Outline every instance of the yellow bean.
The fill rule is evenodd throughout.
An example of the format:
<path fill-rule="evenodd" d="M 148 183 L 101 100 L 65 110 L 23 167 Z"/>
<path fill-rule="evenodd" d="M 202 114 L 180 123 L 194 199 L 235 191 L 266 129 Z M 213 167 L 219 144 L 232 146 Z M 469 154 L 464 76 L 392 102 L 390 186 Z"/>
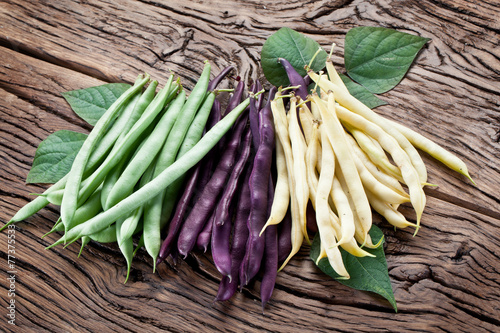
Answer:
<path fill-rule="evenodd" d="M 276 157 L 277 179 L 275 187 L 275 194 L 271 208 L 270 215 L 260 234 L 260 236 L 269 225 L 275 225 L 280 223 L 286 215 L 290 201 L 290 196 L 288 178 L 285 154 L 280 140 L 277 138 L 275 141 L 276 153 Z"/>
<path fill-rule="evenodd" d="M 319 108 L 315 103 L 311 103 L 311 112 L 313 116 L 316 120 L 321 120 L 321 114 Z"/>
<path fill-rule="evenodd" d="M 316 171 L 317 170 L 316 165 L 320 165 L 322 163 L 318 163 L 318 156 L 317 152 L 320 145 L 318 138 L 319 136 L 318 124 L 315 122 L 313 129 L 313 134 L 311 143 L 308 147 L 306 155 L 307 177 L 310 190 L 309 190 L 311 202 L 316 210 L 316 190 L 318 186 L 319 178 Z M 352 238 L 339 245 L 345 250 L 351 254 L 358 257 L 371 256 L 373 257 L 373 255 L 361 249 L 354 238 Z M 330 222 L 336 233 L 341 239 L 342 237 L 340 221 L 330 207 L 329 214 Z M 323 125 L 319 125 L 320 128 Z"/>
<path fill-rule="evenodd" d="M 345 267 L 342 260 L 342 256 L 338 246 L 330 246 L 327 244 L 334 244 L 336 241 L 336 235 L 335 230 L 331 224 L 327 221 L 324 223 L 318 223 L 318 228 L 321 241 L 324 245 L 328 260 L 330 264 L 336 273 L 347 279 L 351 278 Z"/>
<path fill-rule="evenodd" d="M 370 191 L 367 191 L 367 195 L 371 205 L 373 209 L 381 215 L 392 225 L 399 228 L 405 228 L 411 226 L 417 228 L 417 225 L 406 220 L 403 214 L 396 210 L 394 206 L 386 202 L 380 197 Z"/>
<path fill-rule="evenodd" d="M 293 157 L 293 169 L 295 180 L 295 195 L 297 199 L 299 214 L 299 220 L 302 226 L 302 231 L 307 242 L 310 242 L 308 237 L 307 226 L 306 213 L 309 196 L 309 189 L 307 181 L 305 158 L 306 152 L 306 145 L 304 137 L 302 134 L 298 120 L 296 104 L 297 100 L 294 96 L 290 100 L 289 116 L 290 114 L 289 133 Z"/>
<path fill-rule="evenodd" d="M 342 257 L 338 247 L 338 241 L 339 237 L 336 233 L 330 221 L 330 214 L 329 197 L 333 183 L 335 168 L 334 170 L 335 160 L 333 150 L 329 142 L 323 125 L 321 131 L 322 151 L 322 167 L 317 186 L 316 198 L 315 202 L 316 218 L 321 243 L 324 244 L 325 250 L 330 264 L 338 274 L 346 278 L 350 278 L 342 261 Z M 343 222 L 341 217 L 341 229 Z"/>
<path fill-rule="evenodd" d="M 369 158 L 361 149 L 357 144 L 356 140 L 350 135 L 346 136 L 351 145 L 351 150 L 356 159 L 360 161 L 363 165 L 378 181 L 391 189 L 397 193 L 405 197 L 409 197 L 403 188 L 398 180 L 392 176 L 380 170 Z"/>
<path fill-rule="evenodd" d="M 311 141 L 312 130 L 314 119 L 311 112 L 304 103 L 299 109 L 299 114 L 300 126 L 304 135 L 306 145 L 309 145 L 310 139 Z"/>
<path fill-rule="evenodd" d="M 318 164 L 319 157 L 318 153 L 320 145 L 319 138 L 319 127 L 318 123 L 314 123 L 312 129 L 311 140 L 306 150 L 306 173 L 307 181 L 309 189 L 310 196 L 314 205 L 315 200 L 318 176 L 317 173 L 320 169 L 317 168 Z"/>
<path fill-rule="evenodd" d="M 344 122 L 363 131 L 372 137 L 380 143 L 384 150 L 388 151 L 395 163 L 401 171 L 402 176 L 409 189 L 410 199 L 411 203 L 415 210 L 417 215 L 417 224 L 418 226 L 425 206 L 425 197 L 418 174 L 405 151 L 401 148 L 395 139 L 376 124 L 357 114 L 344 109 L 345 108 L 337 108 L 339 118 Z"/>
<path fill-rule="evenodd" d="M 292 220 L 291 237 L 292 248 L 289 255 L 279 269 L 282 270 L 293 256 L 299 251 L 303 241 L 303 234 L 301 225 L 299 219 L 298 205 L 295 193 L 295 181 L 293 171 L 293 159 L 289 135 L 288 132 L 288 126 L 286 118 L 285 111 L 281 98 L 275 98 L 271 103 L 271 108 L 273 115 L 277 136 L 283 148 L 286 162 L 288 179 L 290 194 L 290 203 Z"/>
<path fill-rule="evenodd" d="M 386 202 L 388 203 L 395 204 L 393 203 L 399 204 L 409 202 L 409 195 L 404 192 L 401 194 L 389 187 L 384 184 L 375 178 L 370 172 L 360 159 L 357 154 L 353 154 L 353 159 L 363 184 L 366 190 L 376 194 Z M 352 150 L 356 148 L 351 146 Z M 353 143 L 348 140 L 351 144 Z"/>
<path fill-rule="evenodd" d="M 404 149 L 418 174 L 420 180 L 423 185 L 427 182 L 427 171 L 422 159 L 413 145 L 409 142 L 407 138 L 396 129 L 392 125 L 389 121 L 376 113 L 349 93 L 349 92 L 336 72 L 331 62 L 327 62 L 327 68 L 331 80 L 329 80 L 311 71 L 308 74 L 324 91 L 337 91 L 336 98 L 338 103 L 349 110 L 362 116 L 378 125 L 395 138 L 400 146 Z M 333 70 L 334 73 L 329 73 Z"/>
<path fill-rule="evenodd" d="M 475 185 L 475 183 L 469 174 L 468 169 L 466 165 L 461 159 L 444 148 L 431 140 L 416 132 L 407 127 L 393 121 L 390 123 L 397 128 L 414 146 L 423 151 L 427 153 L 431 156 L 445 165 L 449 168 L 465 176 Z"/>
<path fill-rule="evenodd" d="M 353 209 L 358 217 L 362 227 L 363 240 L 365 240 L 371 227 L 372 221 L 371 209 L 367 198 L 360 178 L 355 166 L 347 141 L 345 132 L 337 116 L 335 105 L 335 99 L 333 92 L 329 92 L 327 106 L 317 95 L 313 95 L 313 101 L 318 104 L 324 126 L 340 167 L 340 170 L 344 175 L 347 180 L 348 192 L 353 201 Z"/>
<path fill-rule="evenodd" d="M 344 243 L 353 238 L 355 234 L 355 229 L 354 214 L 349 204 L 349 200 L 343 190 L 341 186 L 337 177 L 334 177 L 333 184 L 330 195 L 332 199 L 338 214 L 340 220 L 341 226 L 342 237 L 338 242 L 339 245 Z"/>
<path fill-rule="evenodd" d="M 317 266 L 322 258 L 327 258 L 327 255 L 325 247 L 323 243 L 321 241 L 320 246 L 320 252 L 315 262 Z"/>
<path fill-rule="evenodd" d="M 356 140 L 359 146 L 366 154 L 371 160 L 374 163 L 387 173 L 395 178 L 399 181 L 403 181 L 400 170 L 394 165 L 390 162 L 385 152 L 380 145 L 375 144 L 373 140 L 365 133 L 351 126 L 345 126 L 352 135 Z"/>

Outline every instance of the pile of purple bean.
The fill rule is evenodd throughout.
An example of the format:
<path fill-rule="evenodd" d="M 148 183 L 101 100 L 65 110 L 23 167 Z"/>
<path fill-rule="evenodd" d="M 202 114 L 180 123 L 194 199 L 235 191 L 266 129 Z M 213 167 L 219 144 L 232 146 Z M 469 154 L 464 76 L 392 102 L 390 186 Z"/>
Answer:
<path fill-rule="evenodd" d="M 212 151 L 190 171 L 184 185 L 184 192 L 180 194 L 174 213 L 170 220 L 157 262 L 158 264 L 170 256 L 174 261 L 180 256 L 185 259 L 192 251 L 206 251 L 210 247 L 214 264 L 222 276 L 215 301 L 222 301 L 230 299 L 238 289 L 242 288 L 255 278 L 261 279 L 260 293 L 263 308 L 271 296 L 274 288 L 279 263 L 285 260 L 291 249 L 290 231 L 291 225 L 290 216 L 278 226 L 270 226 L 259 236 L 268 218 L 274 195 L 273 177 L 274 125 L 270 105 L 275 90 L 271 88 L 265 104 L 263 94 L 251 99 L 249 106 L 235 123 L 233 127 Z M 236 87 L 225 107 L 216 98 L 207 126 L 206 131 L 228 113 L 245 98 L 245 94 L 255 94 L 263 89 L 258 81 L 246 90 L 246 83 L 236 77 Z M 209 83 L 208 91 L 214 90 L 233 68 L 228 67 Z"/>

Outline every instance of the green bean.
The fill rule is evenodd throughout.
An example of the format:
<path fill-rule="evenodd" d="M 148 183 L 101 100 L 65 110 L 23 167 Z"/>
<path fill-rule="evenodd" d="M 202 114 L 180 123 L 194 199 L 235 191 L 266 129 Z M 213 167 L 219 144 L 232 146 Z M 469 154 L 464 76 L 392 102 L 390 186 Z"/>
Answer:
<path fill-rule="evenodd" d="M 75 158 L 68 176 L 64 194 L 61 205 L 61 216 L 66 229 L 71 222 L 78 204 L 80 186 L 84 171 L 90 156 L 96 145 L 103 135 L 110 122 L 115 118 L 118 112 L 132 96 L 136 94 L 149 80 L 149 75 L 146 75 L 143 79 L 130 88 L 117 99 L 101 117 L 87 137 Z"/>
<path fill-rule="evenodd" d="M 1 231 L 10 224 L 12 223 L 21 221 L 31 216 L 43 208 L 50 203 L 61 205 L 62 197 L 68 176 L 66 175 L 45 191 L 38 197 L 20 209 L 5 226 L 0 229 Z M 96 166 L 102 159 L 112 146 L 118 136 L 124 131 L 123 122 L 118 123 L 118 120 L 99 142 L 95 150 L 90 157 L 87 165 L 86 172 L 87 172 Z M 141 95 L 137 93 L 132 99 L 132 101 L 127 105 L 123 111 L 123 114 L 126 118 Z M 61 196 L 58 200 L 54 200 L 56 194 Z M 154 87 L 154 85 L 150 83 L 150 87 Z"/>
<path fill-rule="evenodd" d="M 59 227 L 59 225 L 62 225 L 62 219 L 59 217 L 57 221 L 54 224 L 51 230 L 40 237 L 42 238 L 42 239 L 52 233 L 58 230 L 55 229 Z M 64 228 L 61 229 L 64 230 Z"/>
<path fill-rule="evenodd" d="M 141 93 L 139 91 L 131 98 L 129 103 L 126 104 L 118 117 L 106 132 L 95 148 L 90 157 L 85 170 L 87 174 L 91 173 L 96 165 L 100 164 L 106 155 L 114 145 L 116 141 L 127 129 L 128 124 L 137 104 L 141 97 Z"/>
<path fill-rule="evenodd" d="M 64 189 L 60 189 L 58 190 L 52 191 L 48 193 L 43 193 L 38 195 L 44 197 L 45 197 L 49 203 L 56 205 L 61 205 L 63 194 L 64 196 Z"/>
<path fill-rule="evenodd" d="M 119 246 L 127 239 L 132 237 L 137 228 L 138 223 L 143 215 L 144 209 L 144 205 L 141 205 L 129 215 L 121 225 L 120 236 L 118 239 Z M 152 179 L 154 170 L 155 169 L 156 161 L 154 161 L 146 170 L 139 182 L 139 188 L 147 184 Z"/>
<path fill-rule="evenodd" d="M 135 250 L 134 248 L 133 256 L 133 258 L 136 254 L 138 250 L 144 246 L 144 234 L 142 234 L 137 244 Z"/>
<path fill-rule="evenodd" d="M 80 250 L 78 256 L 79 258 L 81 254 L 83 250 L 83 249 L 90 241 L 91 240 L 89 236 L 86 236 L 82 237 L 82 238 Z"/>
<path fill-rule="evenodd" d="M 86 173 L 90 172 L 91 174 L 93 168 L 99 163 L 115 142 L 116 138 L 116 131 L 120 130 L 121 134 L 122 135 L 126 134 L 127 127 L 123 128 L 119 128 L 119 126 L 112 126 L 112 130 L 108 131 L 100 141 L 90 157 L 86 169 Z M 145 92 L 141 95 L 137 94 L 122 112 L 127 115 L 127 110 L 133 106 L 133 112 L 127 124 L 133 124 L 149 104 L 154 97 L 157 81 L 153 81 L 149 85 Z M 11 219 L 7 224 L 0 228 L 0 232 L 12 223 L 18 222 L 26 219 L 39 211 L 49 204 L 49 202 L 44 196 L 39 196 L 21 208 Z M 46 190 L 43 194 L 45 195 L 53 191 L 64 189 L 68 176 L 66 175 L 53 185 Z M 137 102 L 134 101 L 138 97 Z"/>
<path fill-rule="evenodd" d="M 132 237 L 129 237 L 119 242 L 119 247 L 126 261 L 127 265 L 127 272 L 126 277 L 124 283 L 126 283 L 129 277 L 133 255 L 133 249 L 134 251 Z M 121 234 L 121 228 L 123 224 L 123 223 L 126 219 L 121 218 L 117 220 L 116 225 L 115 235 L 117 240 L 122 239 Z"/>
<path fill-rule="evenodd" d="M 106 207 L 106 202 L 112 189 L 121 175 L 126 166 L 129 161 L 129 157 L 125 155 L 113 169 L 106 176 L 103 181 L 102 186 L 101 203 L 102 207 Z"/>
<path fill-rule="evenodd" d="M 122 224 L 121 220 L 125 219 L 122 217 L 115 222 L 117 223 L 112 224 L 105 228 L 99 231 L 88 236 L 93 240 L 100 243 L 111 243 L 118 242 L 120 249 L 123 245 L 125 243 L 132 240 L 132 237 L 130 237 L 126 240 L 123 240 L 121 243 L 117 241 L 120 235 L 118 229 L 121 229 Z M 138 223 L 133 233 L 134 234 L 142 230 L 142 224 Z M 82 236 L 85 237 L 87 236 Z"/>
<path fill-rule="evenodd" d="M 156 88 L 159 82 L 155 81 L 151 81 L 143 94 L 137 94 L 131 102 L 126 107 L 123 113 L 127 121 L 123 123 L 116 122 L 111 129 L 99 143 L 89 160 L 88 164 L 90 167 L 94 167 L 102 162 L 102 158 L 106 155 L 111 147 L 120 143 L 144 112 L 155 96 Z M 175 94 L 175 90 L 171 89 L 171 94 Z M 90 174 L 95 170 L 91 170 Z"/>
<path fill-rule="evenodd" d="M 174 181 L 186 172 L 203 158 L 217 143 L 231 127 L 239 116 L 249 104 L 249 98 L 247 98 L 228 114 L 205 134 L 196 145 L 161 173 L 157 177 L 135 192 L 112 207 L 82 224 L 71 229 L 58 241 L 50 246 L 51 247 L 61 243 L 65 238 L 71 242 L 76 240 L 85 235 L 89 235 L 99 231 L 107 227 L 119 218 L 131 213 L 132 211 L 146 202 L 152 197 L 157 195 Z"/>
<path fill-rule="evenodd" d="M 70 229 L 77 225 L 82 223 L 94 216 L 98 214 L 102 209 L 100 201 L 101 196 L 102 192 L 100 187 L 98 190 L 94 192 L 84 204 L 78 207 L 71 222 L 68 226 L 69 230 Z M 60 223 L 55 225 L 51 231 L 51 232 L 58 231 L 64 231 L 65 229 L 64 224 Z"/>
<path fill-rule="evenodd" d="M 146 139 L 141 148 L 127 165 L 125 169 L 110 191 L 106 202 L 105 209 L 114 205 L 124 198 L 132 193 L 134 187 L 138 182 L 140 178 L 164 145 L 165 141 L 181 111 L 185 101 L 185 91 L 183 90 L 176 98 L 162 116 L 152 132 Z M 163 98 L 167 98 L 166 91 L 162 91 Z"/>
<path fill-rule="evenodd" d="M 157 176 L 164 170 L 174 162 L 178 154 L 181 155 L 185 151 L 179 151 L 184 141 L 189 141 L 188 145 L 192 146 L 200 139 L 211 109 L 215 95 L 209 96 L 212 103 L 205 103 L 199 112 L 207 93 L 208 84 L 210 79 L 210 63 L 206 62 L 199 79 L 188 98 L 181 111 L 182 116 L 177 118 L 158 157 L 155 168 L 153 178 Z M 153 259 L 153 273 L 156 268 L 156 258 L 160 250 L 161 242 L 160 232 L 167 222 L 173 208 L 179 189 L 182 184 L 182 176 L 176 181 L 154 198 L 145 204 L 144 209 L 144 243 L 146 250 Z M 200 128 L 197 134 L 189 133 L 195 120 L 203 122 L 197 127 Z M 210 104 L 207 109 L 206 104 Z"/>
<path fill-rule="evenodd" d="M 200 139 L 202 135 L 215 99 L 215 94 L 210 92 L 205 99 L 211 66 L 207 65 L 198 82 L 189 97 L 182 111 L 182 117 L 178 118 L 159 156 L 156 164 L 154 177 L 174 162 L 176 158 L 180 157 L 193 147 Z M 179 192 L 184 180 L 182 175 L 157 196 L 145 204 L 144 217 L 144 236 L 145 246 L 147 251 L 153 259 L 154 264 L 153 271 L 155 270 L 156 261 L 161 245 L 161 230 L 166 224 L 171 214 Z"/>
<path fill-rule="evenodd" d="M 104 161 L 86 180 L 85 185 L 80 191 L 80 203 L 83 201 L 100 185 L 104 178 L 116 164 L 120 161 L 120 157 L 129 152 L 135 147 L 138 139 L 142 134 L 150 125 L 154 121 L 156 117 L 162 110 L 164 107 L 158 93 L 148 106 L 140 118 L 120 142 L 115 145 Z M 170 91 L 169 96 L 173 94 L 178 88 L 170 88 L 173 80 L 173 75 L 171 75 L 164 89 Z"/>
<path fill-rule="evenodd" d="M 106 228 L 88 236 L 91 239 L 97 242 L 102 243 L 112 243 L 117 242 L 117 225 L 116 223 L 111 225 Z"/>
<path fill-rule="evenodd" d="M 144 92 L 139 98 L 133 107 L 133 111 L 130 115 L 127 122 L 121 130 L 121 133 L 116 142 L 121 142 L 125 137 L 130 130 L 140 118 L 154 98 L 156 94 L 156 89 L 158 85 L 158 81 L 154 80 L 148 86 Z M 169 84 L 170 93 L 166 103 L 170 102 L 174 97 L 177 90 L 176 88 L 172 88 Z"/>
<path fill-rule="evenodd" d="M 49 204 L 49 202 L 46 197 L 42 196 L 37 196 L 37 197 L 25 205 L 20 209 L 16 213 L 4 226 L 0 228 L 0 232 L 7 228 L 11 224 L 22 221 L 33 215 L 42 209 Z M 56 183 L 46 190 L 43 194 L 47 194 L 54 191 L 64 188 L 67 179 L 67 175 L 62 178 Z"/>

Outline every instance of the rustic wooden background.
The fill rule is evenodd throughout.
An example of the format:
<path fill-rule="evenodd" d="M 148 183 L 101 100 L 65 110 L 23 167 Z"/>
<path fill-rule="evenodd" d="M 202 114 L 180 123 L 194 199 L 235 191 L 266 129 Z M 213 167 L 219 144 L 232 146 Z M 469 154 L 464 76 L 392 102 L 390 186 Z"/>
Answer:
<path fill-rule="evenodd" d="M 143 70 L 164 83 L 170 69 L 180 76 L 189 89 L 200 72 L 205 58 L 212 62 L 215 72 L 232 63 L 243 78 L 264 80 L 259 67 L 260 48 L 268 36 L 284 25 L 310 36 L 326 47 L 336 42 L 335 62 L 341 69 L 344 37 L 348 29 L 358 26 L 383 26 L 431 38 L 402 84 L 381 97 L 390 104 L 377 109 L 385 115 L 418 130 L 466 160 L 477 187 L 424 155 L 429 171 L 429 181 L 441 186 L 427 189 L 428 201 L 419 234 L 412 238 L 412 230 L 394 230 L 375 216 L 386 236 L 389 271 L 399 310 L 396 314 L 382 297 L 346 288 L 322 274 L 308 258 L 306 247 L 278 277 L 274 296 L 262 314 L 257 282 L 226 303 L 212 304 L 220 278 L 208 255 L 193 256 L 173 269 L 163 264 L 155 275 L 146 253 L 140 252 L 132 267 L 131 281 L 124 286 L 125 263 L 116 247 L 90 243 L 78 259 L 79 244 L 44 250 L 58 235 L 41 239 L 58 217 L 56 207 L 47 208 L 16 227 L 16 328 L 7 323 L 7 233 L 0 234 L 0 331 L 25 332 L 197 332 L 216 331 L 239 332 L 336 332 L 500 332 L 500 324 L 500 33 L 500 2 L 496 0 L 412 0 L 234 1 L 88 0 L 4 0 L 0 2 L 0 218 L 3 224 L 30 199 L 29 193 L 42 191 L 46 186 L 24 184 L 38 143 L 60 128 L 86 132 L 90 127 L 71 112 L 59 92 L 111 82 L 130 82 Z M 410 208 L 403 211 L 412 217 Z"/>

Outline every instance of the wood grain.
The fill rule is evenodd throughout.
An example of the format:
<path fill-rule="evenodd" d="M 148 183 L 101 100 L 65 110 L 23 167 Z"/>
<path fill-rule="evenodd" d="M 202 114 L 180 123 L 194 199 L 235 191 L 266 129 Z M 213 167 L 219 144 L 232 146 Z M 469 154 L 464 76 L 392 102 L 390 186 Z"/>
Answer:
<path fill-rule="evenodd" d="M 500 208 L 500 83 L 500 7 L 497 1 L 452 0 L 310 1 L 210 1 L 28 1 L 13 0 L 0 2 L 0 221 L 5 222 L 46 185 L 25 185 L 25 180 L 38 144 L 48 135 L 61 128 L 85 132 L 91 128 L 71 111 L 59 92 L 93 86 L 107 82 L 132 82 L 138 73 L 146 71 L 163 83 L 171 71 L 180 76 L 188 90 L 193 86 L 206 58 L 213 64 L 214 73 L 232 63 L 244 79 L 265 81 L 260 68 L 260 50 L 267 37 L 284 25 L 312 37 L 328 50 L 335 41 L 334 63 L 342 72 L 344 36 L 351 27 L 366 25 L 383 26 L 431 38 L 400 85 L 380 97 L 389 103 L 376 111 L 417 130 L 466 160 L 477 187 L 423 154 L 431 182 L 440 186 L 426 189 L 428 200 L 419 234 L 413 238 L 411 230 L 392 230 L 378 215 L 374 217 L 386 236 L 386 255 L 399 313 L 394 313 L 388 303 L 378 296 L 344 287 L 321 273 L 308 258 L 307 245 L 279 275 L 273 297 L 262 314 L 259 293 L 259 279 L 228 302 L 213 304 L 220 277 L 209 254 L 197 253 L 174 267 L 162 264 L 154 275 L 148 254 L 140 252 L 133 265 L 129 283 L 123 284 L 126 266 L 116 245 L 90 243 L 78 259 L 79 243 L 44 251 L 59 235 L 42 237 L 58 218 L 58 208 L 50 206 L 16 226 L 16 328 L 7 323 L 7 233 L 0 233 L 0 258 L 3 273 L 0 285 L 0 330 L 10 332 L 189 332 L 212 331 L 235 332 L 333 332 L 497 332 L 500 328 Z M 402 212 L 412 220 L 414 212 L 405 205 Z"/>

